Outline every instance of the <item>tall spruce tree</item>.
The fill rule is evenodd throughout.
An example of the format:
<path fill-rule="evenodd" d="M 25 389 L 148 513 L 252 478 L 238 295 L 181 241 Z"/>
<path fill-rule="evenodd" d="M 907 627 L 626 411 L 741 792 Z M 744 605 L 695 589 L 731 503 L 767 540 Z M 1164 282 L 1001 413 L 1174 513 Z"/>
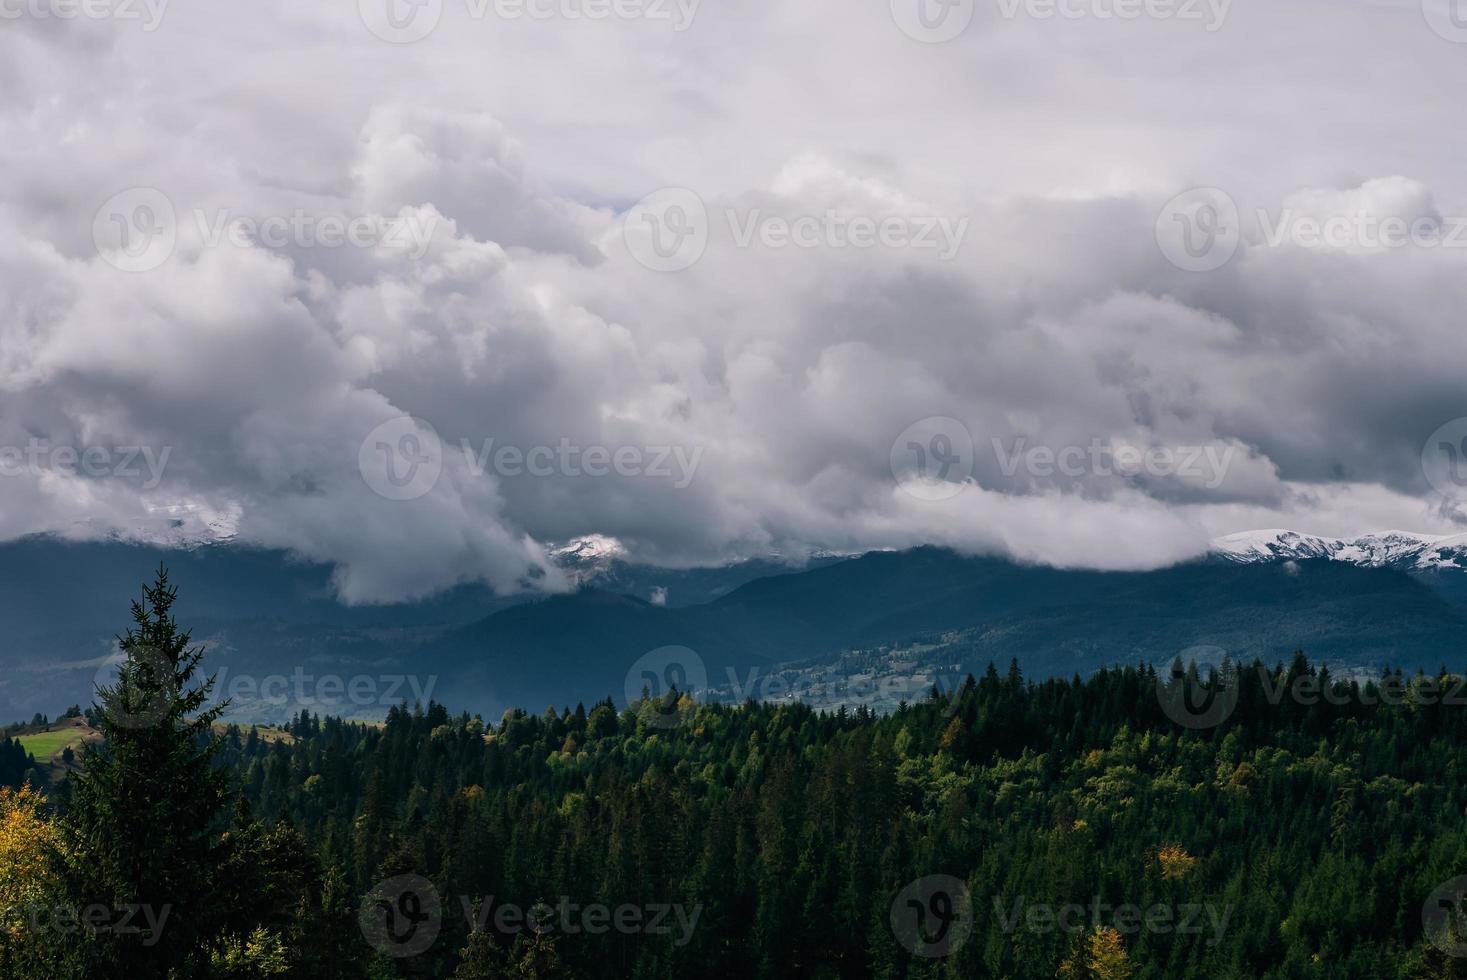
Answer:
<path fill-rule="evenodd" d="M 202 652 L 170 614 L 178 593 L 161 565 L 154 581 L 132 605 L 133 625 L 119 641 L 124 656 L 115 685 L 99 687 L 96 716 L 104 739 L 84 753 L 66 823 L 73 895 L 79 907 L 105 906 L 116 923 L 126 909 L 138 909 L 127 925 L 143 931 L 98 930 L 90 944 L 95 975 L 125 976 L 142 980 L 197 977 L 207 973 L 210 941 L 218 936 L 228 912 L 212 900 L 218 868 L 223 864 L 228 777 L 213 761 L 221 744 L 212 727 L 224 706 L 208 704 L 215 678 L 198 677 Z"/>

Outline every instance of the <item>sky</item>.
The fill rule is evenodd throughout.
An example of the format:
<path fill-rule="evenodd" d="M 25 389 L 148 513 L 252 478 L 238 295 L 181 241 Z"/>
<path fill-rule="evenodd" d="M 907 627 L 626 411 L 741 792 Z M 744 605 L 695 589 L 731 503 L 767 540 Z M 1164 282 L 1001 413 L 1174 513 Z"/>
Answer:
<path fill-rule="evenodd" d="M 333 564 L 344 601 L 404 601 L 470 580 L 502 590 L 564 588 L 553 550 L 585 534 L 612 538 L 635 560 L 674 566 L 932 544 L 1066 567 L 1153 568 L 1201 554 L 1215 535 L 1274 526 L 1334 537 L 1387 529 L 1440 534 L 1467 532 L 1467 275 L 1466 0 L 745 0 L 260 0 L 0 0 L 0 540 L 39 533 L 185 542 L 227 537 Z"/>

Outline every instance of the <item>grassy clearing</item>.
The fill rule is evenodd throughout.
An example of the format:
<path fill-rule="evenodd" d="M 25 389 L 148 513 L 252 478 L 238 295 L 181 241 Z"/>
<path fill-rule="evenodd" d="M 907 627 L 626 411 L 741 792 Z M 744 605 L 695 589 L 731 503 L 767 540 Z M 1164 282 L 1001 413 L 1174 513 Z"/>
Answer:
<path fill-rule="evenodd" d="M 38 762 L 49 762 L 59 757 L 65 747 L 70 746 L 74 751 L 78 750 L 85 738 L 85 729 L 68 727 L 52 731 L 21 735 L 18 739 L 26 751 L 35 757 Z"/>
<path fill-rule="evenodd" d="M 49 731 L 32 730 L 14 735 L 28 753 L 34 756 L 38 764 L 56 766 L 61 764 L 61 754 L 67 746 L 79 755 L 83 744 L 101 739 L 101 734 L 87 725 L 83 718 L 58 720 L 51 725 Z M 288 744 L 296 741 L 291 734 L 279 729 L 261 727 L 256 730 L 264 741 L 282 741 Z M 223 724 L 214 725 L 215 732 L 222 735 L 227 728 Z"/>
<path fill-rule="evenodd" d="M 53 767 L 53 779 L 65 772 L 61 765 L 61 754 L 67 746 L 79 754 L 81 748 L 84 743 L 98 739 L 101 735 L 92 729 L 82 717 L 56 720 L 44 730 L 29 726 L 14 735 L 27 752 L 31 754 L 42 767 Z"/>

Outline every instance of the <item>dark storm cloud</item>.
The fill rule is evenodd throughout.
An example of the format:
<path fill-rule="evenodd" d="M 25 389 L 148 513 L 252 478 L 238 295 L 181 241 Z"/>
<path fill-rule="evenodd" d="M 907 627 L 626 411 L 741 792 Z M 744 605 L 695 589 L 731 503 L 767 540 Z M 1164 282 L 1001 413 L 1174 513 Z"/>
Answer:
<path fill-rule="evenodd" d="M 419 44 L 392 46 L 372 37 L 351 9 L 170 7 L 157 31 L 93 22 L 0 34 L 0 65 L 20 81 L 0 113 L 0 450 L 45 444 L 0 481 L 0 535 L 47 530 L 185 538 L 228 534 L 336 563 L 342 595 L 357 602 L 416 595 L 472 578 L 506 589 L 562 587 L 546 548 L 580 534 L 609 534 L 642 560 L 673 563 L 936 542 L 1064 565 L 1146 567 L 1196 555 L 1215 534 L 1269 525 L 1335 535 L 1390 527 L 1453 531 L 1458 508 L 1422 475 L 1426 437 L 1467 411 L 1464 246 L 1300 243 L 1308 222 L 1359 215 L 1450 222 L 1467 200 L 1455 99 L 1467 62 L 1412 9 L 1235 6 L 1215 33 L 1177 24 L 981 19 L 955 41 L 931 47 L 903 35 L 882 3 L 857 13 L 823 2 L 753 10 L 704 6 L 684 33 L 644 23 L 491 24 L 452 20 Z M 1169 198 L 1197 185 L 1220 186 L 1236 205 L 1246 240 L 1213 272 L 1180 269 L 1157 242 Z M 692 188 L 709 221 L 706 249 L 680 272 L 650 269 L 612 201 L 634 201 L 661 187 Z M 130 272 L 93 240 L 154 212 L 161 193 L 176 233 L 165 262 Z M 71 467 L 66 450 L 167 449 L 157 483 Z M 945 491 L 908 482 L 912 441 L 969 483 Z M 898 236 L 872 245 L 852 241 L 853 218 Z M 402 487 L 372 469 L 382 453 L 401 453 Z M 360 240 L 330 246 L 331 221 L 356 221 Z"/>

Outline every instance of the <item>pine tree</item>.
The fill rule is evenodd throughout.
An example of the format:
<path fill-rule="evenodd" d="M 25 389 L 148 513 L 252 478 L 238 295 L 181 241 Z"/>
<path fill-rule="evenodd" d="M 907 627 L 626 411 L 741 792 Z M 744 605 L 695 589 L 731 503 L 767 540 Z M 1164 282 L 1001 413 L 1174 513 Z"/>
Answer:
<path fill-rule="evenodd" d="M 480 929 L 471 933 L 466 946 L 460 951 L 460 961 L 453 976 L 457 980 L 502 980 L 510 975 L 508 954 L 495 942 L 489 931 Z M 477 918 L 480 912 L 477 902 L 473 909 L 473 915 Z"/>
<path fill-rule="evenodd" d="M 556 940 L 538 931 L 531 930 L 518 934 L 510 952 L 511 967 L 509 976 L 515 980 L 560 980 L 567 975 L 561 966 Z"/>
<path fill-rule="evenodd" d="M 84 752 L 65 826 L 70 862 L 69 888 L 78 907 L 103 905 L 119 918 L 128 907 L 142 909 L 131 922 L 145 927 L 142 932 L 99 932 L 93 974 L 144 979 L 197 976 L 206 968 L 209 941 L 218 937 L 229 911 L 213 900 L 217 870 L 224 861 L 223 823 L 227 799 L 226 774 L 213 763 L 220 742 L 211 729 L 223 706 L 207 706 L 214 679 L 198 680 L 202 652 L 169 614 L 178 594 L 161 565 L 153 585 L 143 587 L 143 599 L 132 604 L 133 627 L 118 641 L 125 656 L 115 685 L 98 689 L 97 721 L 104 739 Z"/>

